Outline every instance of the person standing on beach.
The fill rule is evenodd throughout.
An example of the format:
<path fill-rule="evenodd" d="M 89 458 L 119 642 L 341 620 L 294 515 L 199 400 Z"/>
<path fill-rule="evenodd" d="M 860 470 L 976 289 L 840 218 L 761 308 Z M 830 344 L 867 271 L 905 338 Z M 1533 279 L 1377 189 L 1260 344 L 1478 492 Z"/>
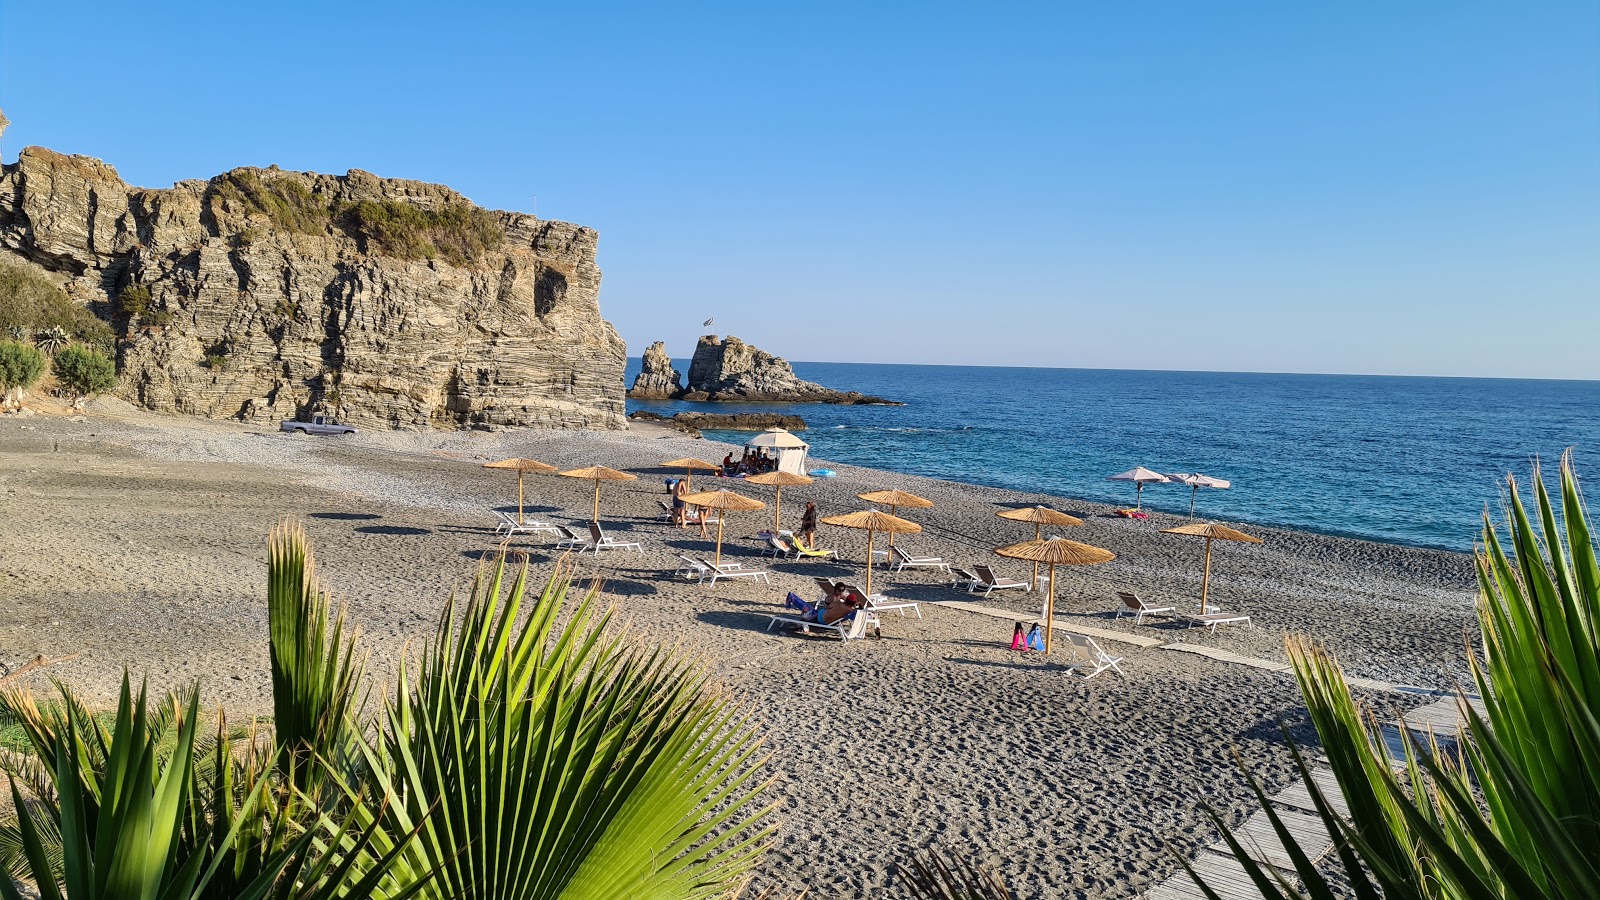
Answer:
<path fill-rule="evenodd" d="M 818 522 L 818 514 L 814 502 L 808 501 L 803 516 L 799 534 L 800 539 L 804 540 L 808 549 L 815 550 L 815 533 Z"/>
<path fill-rule="evenodd" d="M 686 505 L 682 498 L 686 490 L 685 481 L 681 479 L 674 482 L 672 490 L 672 522 L 682 529 L 686 527 Z"/>

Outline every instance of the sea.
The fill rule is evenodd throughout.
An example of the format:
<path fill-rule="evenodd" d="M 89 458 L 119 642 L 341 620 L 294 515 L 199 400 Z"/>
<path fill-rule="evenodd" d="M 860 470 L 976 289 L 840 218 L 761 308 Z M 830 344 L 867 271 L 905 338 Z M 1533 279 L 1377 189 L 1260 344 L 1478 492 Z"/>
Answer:
<path fill-rule="evenodd" d="M 1471 550 L 1486 509 L 1499 520 L 1509 472 L 1525 486 L 1535 459 L 1544 461 L 1547 482 L 1553 484 L 1560 453 L 1574 447 L 1578 470 L 1600 473 L 1600 382 L 1542 380 L 1112 370 L 792 362 L 798 376 L 824 385 L 902 401 L 904 406 L 628 401 L 628 411 L 784 412 L 805 418 L 812 457 L 955 481 L 1133 506 L 1134 486 L 1106 478 L 1141 465 L 1162 473 L 1197 472 L 1231 481 L 1227 490 L 1201 489 L 1194 498 L 1196 516 L 1452 550 Z M 1154 484 L 1143 490 L 1144 506 L 1187 515 L 1193 489 L 1182 485 Z M 706 432 L 709 438 L 742 444 L 748 432 Z M 630 385 L 640 365 L 633 358 L 626 377 Z"/>

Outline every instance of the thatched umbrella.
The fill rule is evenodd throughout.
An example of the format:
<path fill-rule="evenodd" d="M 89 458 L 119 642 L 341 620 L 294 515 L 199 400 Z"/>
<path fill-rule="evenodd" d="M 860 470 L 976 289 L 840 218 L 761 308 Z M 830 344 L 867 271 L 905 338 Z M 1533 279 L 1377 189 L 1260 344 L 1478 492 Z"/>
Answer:
<path fill-rule="evenodd" d="M 518 477 L 518 496 L 517 501 L 519 526 L 523 521 L 524 493 L 524 478 L 527 473 L 545 474 L 557 471 L 556 467 L 530 459 L 520 458 L 512 458 L 484 464 L 485 468 L 508 469 L 516 470 Z"/>
<path fill-rule="evenodd" d="M 1142 489 L 1145 484 L 1156 483 L 1167 483 L 1171 480 L 1167 476 L 1141 466 L 1117 475 L 1110 476 L 1107 480 L 1130 481 L 1136 484 L 1136 508 L 1142 509 Z"/>
<path fill-rule="evenodd" d="M 783 487 L 809 484 L 815 481 L 811 477 L 778 470 L 747 477 L 744 482 L 775 487 L 775 522 L 774 531 L 781 530 L 781 492 Z"/>
<path fill-rule="evenodd" d="M 685 470 L 685 476 L 686 490 L 692 490 L 692 471 L 721 471 L 721 466 L 703 460 L 692 458 L 683 458 L 660 464 L 664 468 Z"/>
<path fill-rule="evenodd" d="M 1085 523 L 1080 518 L 1040 505 L 1001 511 L 996 516 L 1011 520 L 1036 524 L 1035 540 L 1042 539 L 1042 529 L 1043 525 L 1062 526 L 1081 526 Z M 1030 590 L 1036 591 L 1038 586 L 1039 562 L 1034 560 L 1032 582 Z"/>
<path fill-rule="evenodd" d="M 892 534 L 903 533 L 907 534 L 920 532 L 923 528 L 916 523 L 876 510 L 864 510 L 858 512 L 824 518 L 822 522 L 827 524 L 850 528 L 863 529 L 868 532 L 866 583 L 867 595 L 872 595 L 873 538 L 876 532 L 885 532 Z"/>
<path fill-rule="evenodd" d="M 705 509 L 715 509 L 721 511 L 749 511 L 764 508 L 764 502 L 725 490 L 717 490 L 685 495 L 681 498 L 685 503 L 695 505 Z M 723 527 L 724 517 L 719 515 L 718 519 L 716 545 L 716 564 L 720 566 L 720 553 L 723 536 Z"/>
<path fill-rule="evenodd" d="M 594 484 L 593 523 L 599 524 L 598 512 L 601 484 L 605 481 L 619 482 L 623 481 L 636 480 L 637 476 L 603 466 L 590 467 L 559 472 L 560 476 L 592 480 Z"/>
<path fill-rule="evenodd" d="M 932 501 L 914 494 L 899 490 L 891 489 L 858 494 L 858 498 L 874 503 L 890 506 L 890 516 L 896 515 L 898 507 L 917 508 L 928 508 L 934 505 Z M 894 532 L 890 532 L 889 547 L 893 547 Z"/>
<path fill-rule="evenodd" d="M 1045 563 L 1048 567 L 1048 593 L 1044 608 L 1045 630 L 1045 651 L 1048 656 L 1052 649 L 1055 585 L 1055 568 L 1059 565 L 1086 565 L 1107 562 L 1116 558 L 1111 551 L 1065 539 L 1028 541 L 996 548 L 996 554 L 1006 557 Z"/>
<path fill-rule="evenodd" d="M 1200 602 L 1200 611 L 1203 615 L 1207 610 L 1207 603 L 1212 540 L 1216 539 L 1252 543 L 1263 543 L 1261 539 L 1216 523 L 1197 523 L 1161 530 L 1166 533 L 1206 537 L 1202 591 Z"/>

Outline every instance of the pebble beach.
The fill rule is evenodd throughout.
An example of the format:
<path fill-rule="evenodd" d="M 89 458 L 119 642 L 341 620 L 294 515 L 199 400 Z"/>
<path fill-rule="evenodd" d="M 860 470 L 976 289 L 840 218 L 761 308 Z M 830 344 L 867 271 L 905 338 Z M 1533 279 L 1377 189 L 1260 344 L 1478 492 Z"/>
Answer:
<path fill-rule="evenodd" d="M 707 588 L 674 575 L 678 554 L 710 554 L 712 543 L 664 521 L 665 459 L 721 459 L 729 446 L 637 424 L 630 431 L 374 432 L 331 438 L 295 437 L 240 424 L 167 418 L 104 401 L 85 415 L 0 418 L 0 663 L 78 654 L 47 671 L 97 702 L 112 702 L 124 668 L 162 690 L 201 678 L 205 700 L 237 718 L 270 712 L 265 603 L 266 531 L 286 517 L 303 522 L 316 548 L 321 576 L 360 627 L 374 677 L 387 684 L 402 653 L 431 636 L 443 602 L 495 554 L 493 509 L 514 509 L 516 476 L 481 464 L 518 455 L 566 468 L 601 465 L 638 473 L 638 481 L 605 485 L 600 514 L 607 530 L 645 549 L 577 558 L 579 577 L 600 579 L 605 600 L 640 639 L 680 646 L 704 659 L 719 686 L 753 712 L 767 741 L 779 833 L 753 887 L 818 898 L 899 896 L 892 869 L 912 851 L 936 844 L 1003 872 L 1018 897 L 1134 898 L 1179 869 L 1172 853 L 1191 854 L 1217 840 L 1201 805 L 1237 822 L 1256 807 L 1245 771 L 1275 791 L 1294 777 L 1280 722 L 1301 740 L 1314 741 L 1291 676 L 1171 649 L 1195 644 L 1280 663 L 1286 634 L 1308 634 L 1333 649 L 1348 674 L 1408 689 L 1448 692 L 1464 682 L 1475 591 L 1469 554 L 1242 525 L 1264 543 L 1214 545 L 1212 602 L 1251 615 L 1254 625 L 1207 631 L 1113 617 L 1119 590 L 1190 609 L 1200 593 L 1202 541 L 1159 532 L 1194 519 L 1159 513 L 1144 521 L 1112 517 L 1110 506 L 812 460 L 839 475 L 783 492 L 784 528 L 796 527 L 807 499 L 825 516 L 865 508 L 856 493 L 894 487 L 932 499 L 934 507 L 901 512 L 925 529 L 896 543 L 960 566 L 991 564 L 1001 576 L 1028 578 L 1028 565 L 994 556 L 991 548 L 1033 537 L 1032 527 L 996 517 L 998 511 L 1040 502 L 1084 519 L 1084 527 L 1047 531 L 1116 552 L 1112 563 L 1058 570 L 1056 616 L 1064 623 L 1150 641 L 1101 640 L 1123 668 L 1086 681 L 1058 662 L 1009 650 L 1012 623 L 1038 617 L 1041 594 L 1014 590 L 974 599 L 931 570 L 875 574 L 877 591 L 920 604 L 921 617 L 885 615 L 880 639 L 850 643 L 766 628 L 788 590 L 814 600 L 813 576 L 861 577 L 865 534 L 824 525 L 817 545 L 838 550 L 839 562 L 762 560 L 753 534 L 772 525 L 771 489 L 700 477 L 769 503 L 765 510 L 729 515 L 723 557 L 770 569 L 772 585 L 729 580 Z M 566 524 L 587 522 L 591 483 L 530 475 L 529 513 Z M 1362 692 L 1375 711 L 1403 710 L 1434 698 L 1404 689 Z M 513 541 L 540 574 L 557 558 L 542 535 Z M 943 605 L 949 601 L 979 604 L 997 615 Z"/>

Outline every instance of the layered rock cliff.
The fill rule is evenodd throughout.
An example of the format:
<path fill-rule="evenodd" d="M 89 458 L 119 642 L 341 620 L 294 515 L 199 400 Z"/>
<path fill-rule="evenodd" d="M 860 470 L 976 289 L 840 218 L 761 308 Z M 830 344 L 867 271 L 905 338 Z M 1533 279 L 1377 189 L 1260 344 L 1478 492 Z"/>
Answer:
<path fill-rule="evenodd" d="M 641 369 L 628 393 L 629 397 L 639 399 L 671 399 L 681 394 L 683 389 L 681 375 L 672 365 L 672 361 L 665 348 L 664 342 L 656 341 L 642 354 Z"/>
<path fill-rule="evenodd" d="M 324 409 L 358 424 L 403 428 L 481 426 L 625 428 L 623 390 L 624 344 L 599 312 L 595 230 L 475 207 L 449 188 L 351 171 L 344 177 L 247 168 L 158 190 L 130 187 L 104 162 L 30 146 L 0 172 L 0 254 L 61 276 L 68 294 L 114 324 L 123 395 L 153 410 L 264 422 Z"/>
<path fill-rule="evenodd" d="M 732 335 L 720 342 L 715 334 L 700 337 L 691 363 L 683 399 L 718 401 L 755 401 L 848 404 L 895 404 L 891 401 L 854 392 L 843 392 L 798 378 L 787 361 L 768 352 L 747 344 Z"/>

